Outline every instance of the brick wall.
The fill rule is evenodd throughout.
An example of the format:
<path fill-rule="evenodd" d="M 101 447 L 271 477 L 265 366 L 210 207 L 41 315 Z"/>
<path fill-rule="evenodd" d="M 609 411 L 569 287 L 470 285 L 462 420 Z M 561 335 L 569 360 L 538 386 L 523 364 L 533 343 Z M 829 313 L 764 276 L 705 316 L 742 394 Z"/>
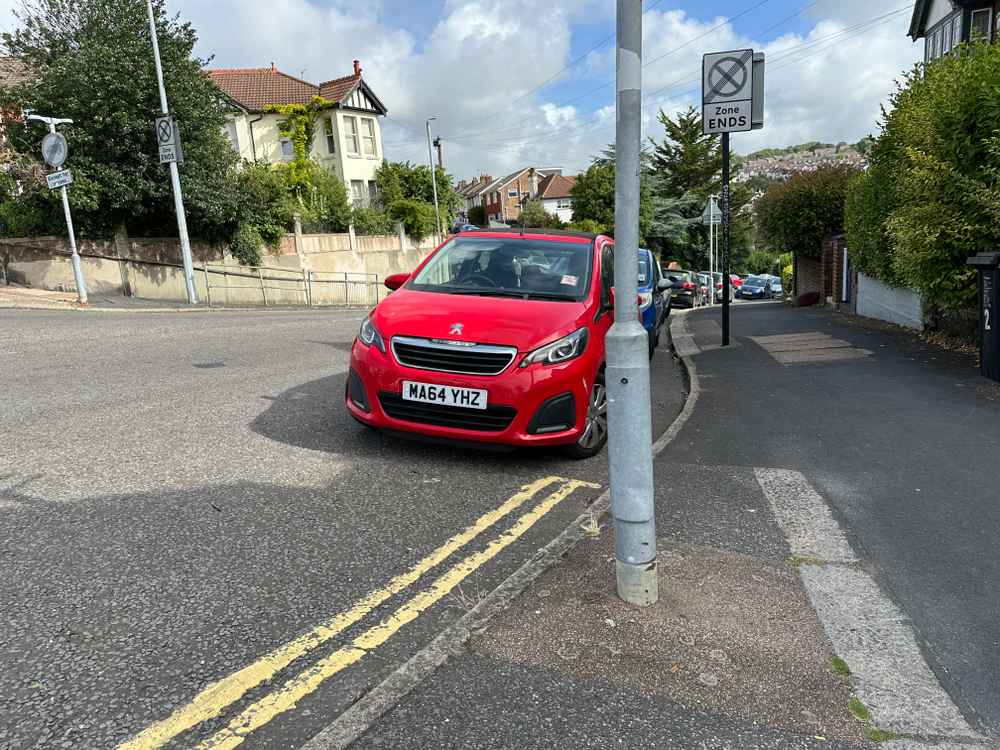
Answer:
<path fill-rule="evenodd" d="M 796 254 L 795 259 L 795 295 L 799 296 L 816 291 L 822 294 L 824 288 L 823 265 L 820 259 Z"/>

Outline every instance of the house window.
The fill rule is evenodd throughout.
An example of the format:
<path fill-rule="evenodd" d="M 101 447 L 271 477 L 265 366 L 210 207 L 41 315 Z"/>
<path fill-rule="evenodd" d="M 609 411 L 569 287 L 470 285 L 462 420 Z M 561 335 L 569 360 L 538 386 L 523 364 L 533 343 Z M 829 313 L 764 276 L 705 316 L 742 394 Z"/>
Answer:
<path fill-rule="evenodd" d="M 351 198 L 355 206 L 364 206 L 367 193 L 364 180 L 351 180 Z"/>
<path fill-rule="evenodd" d="M 971 41 L 987 41 L 990 39 L 991 21 L 991 8 L 974 10 L 971 15 L 970 36 Z"/>
<path fill-rule="evenodd" d="M 336 153 L 336 140 L 333 122 L 333 118 L 326 118 L 325 123 L 325 135 L 327 144 L 328 154 L 332 155 Z"/>
<path fill-rule="evenodd" d="M 557 209 L 568 209 L 572 207 L 571 199 L 565 198 L 567 199 L 558 199 L 556 205 Z"/>
<path fill-rule="evenodd" d="M 508 190 L 508 197 L 516 197 L 520 194 L 517 187 L 513 187 Z"/>
<path fill-rule="evenodd" d="M 375 127 L 374 120 L 366 117 L 361 120 L 363 128 L 363 147 L 365 156 L 374 157 L 377 155 L 376 150 Z"/>
<path fill-rule="evenodd" d="M 954 48 L 960 45 L 962 41 L 962 13 L 960 12 L 954 16 L 952 24 L 953 29 L 952 34 L 952 47 Z"/>
<path fill-rule="evenodd" d="M 360 149 L 358 127 L 356 118 L 352 116 L 345 116 L 344 121 L 346 132 L 347 153 L 352 156 L 360 156 Z"/>
<path fill-rule="evenodd" d="M 951 25 L 949 22 L 945 22 L 942 28 L 942 44 L 941 49 L 942 55 L 946 54 L 950 51 L 952 46 L 951 41 Z"/>
<path fill-rule="evenodd" d="M 378 201 L 378 187 L 377 182 L 373 180 L 368 183 L 368 195 L 370 204 L 376 204 Z"/>
<path fill-rule="evenodd" d="M 238 153 L 240 149 L 239 144 L 238 133 L 235 121 L 231 120 L 226 122 L 226 135 L 232 146 Z"/>
<path fill-rule="evenodd" d="M 280 142 L 281 154 L 283 161 L 291 161 L 294 157 L 294 147 L 292 141 L 287 138 L 282 138 Z"/>

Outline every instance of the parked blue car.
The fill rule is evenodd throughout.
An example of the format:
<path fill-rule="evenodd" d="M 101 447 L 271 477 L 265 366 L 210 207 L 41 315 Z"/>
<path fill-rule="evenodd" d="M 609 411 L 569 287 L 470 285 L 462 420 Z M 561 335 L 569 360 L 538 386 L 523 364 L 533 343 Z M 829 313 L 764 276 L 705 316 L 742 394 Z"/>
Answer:
<path fill-rule="evenodd" d="M 649 353 L 650 359 L 659 343 L 661 330 L 670 312 L 671 304 L 671 282 L 662 275 L 659 266 L 650 250 L 641 248 L 638 252 L 638 287 L 641 321 L 649 336 Z"/>

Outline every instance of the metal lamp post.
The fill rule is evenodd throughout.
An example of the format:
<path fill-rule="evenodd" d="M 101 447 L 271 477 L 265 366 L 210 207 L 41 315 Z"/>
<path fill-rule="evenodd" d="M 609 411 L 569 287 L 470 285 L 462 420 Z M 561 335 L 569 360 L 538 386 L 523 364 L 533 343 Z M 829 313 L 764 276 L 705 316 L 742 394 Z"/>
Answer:
<path fill-rule="evenodd" d="M 177 162 L 175 158 L 169 161 L 169 165 L 181 248 L 188 302 L 192 304 L 198 304 L 194 275 L 193 262 L 183 201 L 183 197 Z M 162 116 L 169 115 L 168 102 L 165 89 L 152 0 L 147 0 L 147 7 Z"/>
<path fill-rule="evenodd" d="M 438 242 L 442 242 L 443 238 L 436 185 L 436 174 L 433 156 L 431 135 L 430 128 L 430 123 L 438 118 L 432 117 L 426 121 L 426 128 L 428 148 L 429 164 L 431 172 L 436 225 L 438 238 Z"/>

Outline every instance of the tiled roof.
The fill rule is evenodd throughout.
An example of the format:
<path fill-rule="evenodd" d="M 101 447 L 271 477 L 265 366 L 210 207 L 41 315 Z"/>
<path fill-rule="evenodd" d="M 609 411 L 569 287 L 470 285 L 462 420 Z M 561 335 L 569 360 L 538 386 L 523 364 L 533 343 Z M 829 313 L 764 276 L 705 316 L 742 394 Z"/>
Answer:
<path fill-rule="evenodd" d="M 332 101 L 341 101 L 349 95 L 359 83 L 361 79 L 351 75 L 346 76 L 322 83 L 319 86 L 320 96 Z"/>
<path fill-rule="evenodd" d="M 12 85 L 22 83 L 30 79 L 30 75 L 28 67 L 18 58 L 7 56 L 0 56 L 0 86 Z"/>
<path fill-rule="evenodd" d="M 539 197 L 542 199 L 549 199 L 566 198 L 570 197 L 572 189 L 576 181 L 576 177 L 566 177 L 559 175 L 550 175 L 543 180 L 539 186 Z"/>
<path fill-rule="evenodd" d="M 212 81 L 231 99 L 249 111 L 260 112 L 270 105 L 307 104 L 315 97 L 319 96 L 334 102 L 341 102 L 359 87 L 365 87 L 373 99 L 377 100 L 364 83 L 359 73 L 331 80 L 317 85 L 284 73 L 273 66 L 269 68 L 215 69 L 206 71 Z"/>

